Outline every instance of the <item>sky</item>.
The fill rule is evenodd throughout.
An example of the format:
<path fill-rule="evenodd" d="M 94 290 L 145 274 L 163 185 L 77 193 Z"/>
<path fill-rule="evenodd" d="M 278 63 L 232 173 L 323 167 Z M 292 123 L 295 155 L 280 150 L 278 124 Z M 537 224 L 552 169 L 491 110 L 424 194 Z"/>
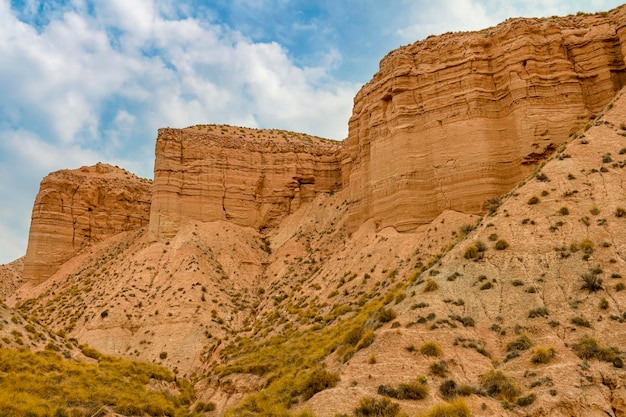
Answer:
<path fill-rule="evenodd" d="M 41 180 L 52 171 L 104 162 L 122 167 L 143 177 L 152 178 L 157 128 L 216 123 L 251 127 L 286 129 L 340 140 L 345 138 L 354 95 L 377 72 L 379 60 L 393 49 L 444 32 L 484 29 L 512 17 L 538 17 L 610 10 L 622 1 L 598 0 L 437 0 L 210 0 L 0 0 L 0 265 L 25 255 L 33 203 Z"/>

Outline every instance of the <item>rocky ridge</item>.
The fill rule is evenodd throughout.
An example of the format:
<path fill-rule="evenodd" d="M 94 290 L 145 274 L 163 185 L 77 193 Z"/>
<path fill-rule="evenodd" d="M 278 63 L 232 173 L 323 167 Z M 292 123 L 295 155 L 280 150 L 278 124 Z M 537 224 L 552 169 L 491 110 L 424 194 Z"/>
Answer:
<path fill-rule="evenodd" d="M 84 246 L 39 285 L 21 287 L 8 302 L 52 328 L 109 353 L 161 363 L 194 380 L 197 400 L 215 402 L 218 414 L 313 411 L 319 417 L 353 412 L 362 398 L 392 396 L 396 386 L 418 382 L 426 388 L 422 400 L 393 399 L 405 413 L 418 414 L 454 396 L 462 398 L 474 415 L 618 416 L 626 413 L 626 375 L 623 370 L 626 313 L 623 277 L 626 200 L 622 181 L 626 164 L 626 103 L 621 93 L 621 9 L 597 16 L 572 16 L 562 19 L 517 19 L 480 33 L 442 35 L 395 51 L 382 61 L 380 73 L 358 94 L 344 152 L 334 143 L 285 132 L 202 125 L 184 129 L 163 129 L 159 134 L 150 226 L 138 226 Z M 446 58 L 475 51 L 478 56 L 498 48 L 499 54 L 474 63 L 494 67 L 494 62 L 512 61 L 490 75 L 494 82 L 519 65 L 542 69 L 525 80 L 530 90 L 520 88 L 514 77 L 486 92 L 475 86 L 456 93 L 468 99 L 464 107 L 444 92 L 451 68 L 466 68 L 467 62 L 435 68 L 429 78 L 418 77 L 419 59 L 430 60 L 426 45 L 450 48 Z M 339 374 L 339 380 L 308 396 L 302 385 L 321 370 Z M 421 125 L 408 126 L 422 116 L 406 99 L 402 85 L 429 97 Z M 507 395 L 486 383 L 486 376 L 496 373 L 513 384 Z M 470 153 L 461 134 L 462 128 L 479 138 Z M 562 61 L 563 45 L 569 45 L 576 71 Z M 438 101 L 437 87 L 453 108 L 466 109 L 457 114 Z M 597 343 L 586 356 L 578 349 L 586 339 Z M 445 113 L 442 136 L 433 141 L 440 116 Z M 285 156 L 280 161 L 265 154 L 266 146 Z M 516 62 L 536 47 L 534 58 Z M 219 182 L 226 172 L 239 180 Z M 428 141 L 418 150 L 412 139 Z M 446 166 L 441 155 L 455 157 Z M 560 68 L 551 79 L 547 68 Z M 381 92 L 391 85 L 390 98 Z M 422 349 L 430 342 L 439 349 Z M 468 74 L 462 80 L 482 79 Z M 379 125 L 388 133 L 374 133 Z"/>
<path fill-rule="evenodd" d="M 390 52 L 380 63 L 380 71 L 357 93 L 346 142 L 344 182 L 350 188 L 351 222 L 356 228 L 365 219 L 374 219 L 379 228 L 391 226 L 403 231 L 431 221 L 444 209 L 475 213 L 483 212 L 485 201 L 508 191 L 531 171 L 536 162 L 553 152 L 574 131 L 584 125 L 615 96 L 626 80 L 624 57 L 626 9 L 622 7 L 607 13 L 542 19 L 512 19 L 492 28 L 470 33 L 451 33 L 429 38 Z"/>
<path fill-rule="evenodd" d="M 154 185 L 150 224 L 150 231 L 155 238 L 173 237 L 184 221 L 204 221 L 227 220 L 242 226 L 249 226 L 259 230 L 277 226 L 284 217 L 314 199 L 316 195 L 341 189 L 340 143 L 293 132 L 242 128 L 226 126 L 201 125 L 182 129 L 161 129 L 157 137 Z"/>
<path fill-rule="evenodd" d="M 27 251 L 24 261 L 23 276 L 24 281 L 34 285 L 43 282 L 58 270 L 61 265 L 86 247 L 123 231 L 136 229 L 148 224 L 151 198 L 151 182 L 140 178 L 123 169 L 100 163 L 91 167 L 84 167 L 74 170 L 62 170 L 50 174 L 42 180 L 33 208 Z"/>

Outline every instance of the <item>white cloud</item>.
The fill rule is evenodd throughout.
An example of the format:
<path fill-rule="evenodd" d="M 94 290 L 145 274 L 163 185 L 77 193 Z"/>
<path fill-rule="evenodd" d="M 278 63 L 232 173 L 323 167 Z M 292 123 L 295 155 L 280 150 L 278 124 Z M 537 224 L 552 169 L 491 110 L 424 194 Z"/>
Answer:
<path fill-rule="evenodd" d="M 340 139 L 346 136 L 352 100 L 358 85 L 333 81 L 327 70 L 342 57 L 335 49 L 316 67 L 299 67 L 288 56 L 288 51 L 275 43 L 255 43 L 235 30 L 189 17 L 177 18 L 178 5 L 148 0 L 97 2 L 91 12 L 82 0 L 77 0 L 48 15 L 51 20 L 42 26 L 33 26 L 17 19 L 7 0 L 0 0 L 0 110 L 0 172 L 11 172 L 11 181 L 0 183 L 0 194 L 7 195 L 22 189 L 18 204 L 4 211 L 1 220 L 2 224 L 27 224 L 39 180 L 49 172 L 65 168 L 74 168 L 102 161 L 120 165 L 144 175 L 151 174 L 156 130 L 164 126 L 184 126 L 200 123 L 224 123 L 295 130 Z M 21 237 L 12 240 L 23 243 L 28 230 L 21 230 Z M 33 14 L 36 5 L 32 2 L 24 13 Z M 8 260 L 10 255 L 0 254 L 0 262 Z"/>

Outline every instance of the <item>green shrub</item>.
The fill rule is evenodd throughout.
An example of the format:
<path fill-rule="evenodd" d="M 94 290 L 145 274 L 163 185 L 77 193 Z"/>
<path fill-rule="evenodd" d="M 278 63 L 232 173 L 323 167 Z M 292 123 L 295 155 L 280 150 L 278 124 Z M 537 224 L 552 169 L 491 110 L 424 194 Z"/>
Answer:
<path fill-rule="evenodd" d="M 438 289 L 439 287 L 438 283 L 434 280 L 430 278 L 426 281 L 426 283 L 423 290 L 424 293 L 431 292 L 432 292 Z"/>
<path fill-rule="evenodd" d="M 578 316 L 571 319 L 571 323 L 577 326 L 581 327 L 585 327 L 590 328 L 591 326 L 590 322 L 583 318 L 579 316 Z"/>
<path fill-rule="evenodd" d="M 617 207 L 615 211 L 615 216 L 619 218 L 626 216 L 626 209 L 625 209 L 621 207 Z"/>
<path fill-rule="evenodd" d="M 375 339 L 375 334 L 373 330 L 372 329 L 368 329 L 363 332 L 363 333 L 360 340 L 359 341 L 356 346 L 356 351 L 360 350 L 370 346 L 374 341 Z"/>
<path fill-rule="evenodd" d="M 522 334 L 517 338 L 509 342 L 506 347 L 506 352 L 514 351 L 527 350 L 532 346 L 532 342 L 526 334 Z"/>
<path fill-rule="evenodd" d="M 533 354 L 531 360 L 533 363 L 540 364 L 545 364 L 549 362 L 555 356 L 555 352 L 554 348 L 548 347 L 550 348 L 544 347 L 538 347 L 533 350 Z"/>
<path fill-rule="evenodd" d="M 79 347 L 84 355 L 93 359 L 99 360 L 102 356 L 102 354 L 98 351 L 96 349 L 92 348 L 87 345 L 80 345 Z"/>
<path fill-rule="evenodd" d="M 305 381 L 300 391 L 304 399 L 307 400 L 317 393 L 330 388 L 335 387 L 340 380 L 339 374 L 334 372 L 329 372 L 325 369 L 317 369 L 310 374 Z"/>
<path fill-rule="evenodd" d="M 204 403 L 206 402 L 199 402 L 194 406 L 194 411 L 198 413 L 203 412 L 210 412 L 215 410 L 216 408 L 216 404 L 212 402 Z"/>
<path fill-rule="evenodd" d="M 498 250 L 504 250 L 508 248 L 509 247 L 509 243 L 505 240 L 501 239 L 495 243 L 495 249 Z"/>
<path fill-rule="evenodd" d="M 434 406 L 425 414 L 419 417 L 471 417 L 471 412 L 469 408 L 465 402 L 459 399 L 449 403 L 438 404 Z"/>
<path fill-rule="evenodd" d="M 594 246 L 593 242 L 586 238 L 580 243 L 580 249 L 584 251 L 585 254 L 592 254 L 594 250 Z"/>
<path fill-rule="evenodd" d="M 443 377 L 447 376 L 448 371 L 447 364 L 444 360 L 439 362 L 434 362 L 430 364 L 429 369 L 431 374 L 441 377 Z"/>
<path fill-rule="evenodd" d="M 529 311 L 528 318 L 547 317 L 548 317 L 549 313 L 545 307 L 539 307 Z M 529 292 L 531 291 L 526 291 Z"/>
<path fill-rule="evenodd" d="M 478 258 L 479 253 L 478 248 L 474 245 L 470 245 L 465 248 L 463 254 L 464 258 L 469 259 L 474 259 Z"/>
<path fill-rule="evenodd" d="M 540 201 L 538 197 L 536 196 L 534 196 L 530 198 L 527 203 L 529 205 L 534 205 L 539 203 Z"/>
<path fill-rule="evenodd" d="M 586 273 L 581 276 L 582 282 L 581 289 L 587 290 L 591 293 L 592 292 L 596 292 L 603 289 L 602 282 L 603 284 L 603 279 L 596 274 L 592 273 Z"/>
<path fill-rule="evenodd" d="M 436 357 L 441 355 L 441 350 L 440 346 L 436 343 L 431 341 L 432 342 L 427 342 L 423 344 L 420 348 L 420 352 L 425 355 L 427 356 L 431 356 Z"/>
<path fill-rule="evenodd" d="M 392 309 L 382 307 L 378 312 L 378 320 L 382 323 L 390 322 L 390 321 L 394 320 L 397 316 L 396 312 Z"/>
<path fill-rule="evenodd" d="M 486 205 L 487 210 L 489 214 L 492 214 L 496 212 L 501 203 L 501 199 L 498 197 L 494 197 L 490 199 L 489 199 Z"/>
<path fill-rule="evenodd" d="M 600 301 L 600 308 L 605 310 L 609 308 L 609 304 L 608 300 L 604 297 L 602 297 Z"/>
<path fill-rule="evenodd" d="M 394 417 L 398 415 L 399 411 L 399 405 L 391 401 L 387 398 L 379 399 L 371 397 L 366 397 L 361 399 L 358 407 L 353 410 L 356 417 Z"/>
<path fill-rule="evenodd" d="M 561 207 L 559 211 L 560 214 L 564 216 L 569 215 L 569 209 L 566 207 Z"/>
<path fill-rule="evenodd" d="M 517 401 L 517 405 L 521 407 L 525 407 L 531 405 L 536 399 L 536 394 L 532 393 L 527 396 L 519 398 Z"/>
<path fill-rule="evenodd" d="M 168 355 L 167 352 L 163 351 L 161 353 L 160 351 L 159 357 L 161 360 L 165 360 L 166 359 Z"/>
<path fill-rule="evenodd" d="M 445 380 L 439 387 L 439 391 L 441 395 L 444 399 L 448 400 L 452 399 L 458 395 L 458 388 L 457 383 L 453 380 Z"/>
<path fill-rule="evenodd" d="M 426 385 L 419 381 L 415 381 L 410 383 L 400 384 L 397 389 L 395 388 L 384 385 L 379 385 L 377 392 L 380 395 L 386 396 L 397 399 L 406 400 L 417 400 L 424 399 L 428 394 L 428 389 Z"/>
<path fill-rule="evenodd" d="M 481 386 L 488 395 L 499 400 L 509 402 L 515 402 L 521 393 L 520 389 L 514 384 L 512 380 L 501 371 L 492 370 L 481 377 Z"/>
<path fill-rule="evenodd" d="M 582 359 L 596 359 L 608 362 L 612 362 L 616 359 L 617 355 L 616 349 L 606 347 L 590 336 L 586 335 L 579 339 L 578 343 L 574 344 L 572 348 L 576 354 L 578 356 Z"/>

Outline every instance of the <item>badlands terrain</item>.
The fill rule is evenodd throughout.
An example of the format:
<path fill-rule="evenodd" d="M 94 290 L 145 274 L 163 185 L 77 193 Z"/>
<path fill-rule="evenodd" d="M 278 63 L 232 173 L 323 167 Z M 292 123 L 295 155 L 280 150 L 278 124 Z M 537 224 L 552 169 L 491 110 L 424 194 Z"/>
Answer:
<path fill-rule="evenodd" d="M 51 173 L 42 182 L 33 210 L 27 255 L 0 268 L 1 323 L 0 407 L 12 415 L 75 415 L 382 416 L 626 416 L 626 207 L 625 180 L 626 158 L 626 10 L 625 6 L 605 13 L 540 19 L 512 19 L 480 32 L 443 34 L 394 50 L 381 60 L 379 72 L 356 94 L 347 140 L 337 142 L 294 132 L 216 125 L 160 129 L 156 138 L 154 180 L 141 179 L 123 169 L 105 164 Z"/>

